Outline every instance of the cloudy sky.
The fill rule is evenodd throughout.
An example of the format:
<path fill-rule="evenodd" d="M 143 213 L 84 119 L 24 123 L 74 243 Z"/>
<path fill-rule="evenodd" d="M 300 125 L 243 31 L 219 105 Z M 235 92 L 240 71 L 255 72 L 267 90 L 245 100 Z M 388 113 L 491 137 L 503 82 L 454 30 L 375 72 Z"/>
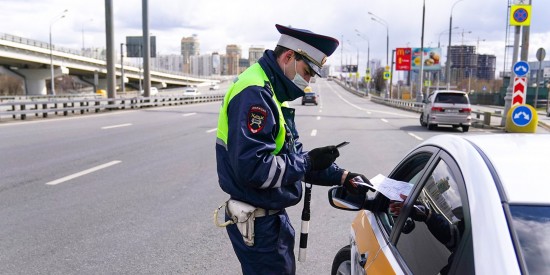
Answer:
<path fill-rule="evenodd" d="M 386 60 L 386 26 L 371 20 L 370 12 L 386 21 L 389 29 L 390 49 L 398 47 L 420 47 L 423 0 L 348 0 L 344 1 L 324 0 L 308 1 L 278 0 L 274 1 L 230 0 L 155 0 L 149 0 L 150 32 L 157 38 L 157 53 L 162 54 L 179 54 L 181 38 L 197 34 L 201 44 L 201 54 L 217 51 L 224 52 L 226 44 L 240 44 L 245 56 L 251 45 L 273 48 L 279 36 L 274 26 L 276 23 L 305 29 L 335 37 L 343 44 L 328 61 L 335 65 L 340 65 L 342 59 L 356 63 L 358 50 L 361 71 L 366 63 L 368 38 L 370 42 L 370 59 Z M 0 0 L 0 32 L 46 42 L 49 34 L 50 23 L 68 8 L 66 17 L 52 24 L 53 44 L 78 49 L 82 47 L 105 47 L 105 1 L 95 0 Z M 479 46 L 478 52 L 497 55 L 497 71 L 502 71 L 507 23 L 507 8 L 509 0 L 433 0 L 425 0 L 426 9 L 424 47 L 447 46 L 451 7 L 456 3 L 452 13 L 453 29 L 452 45 L 462 44 Z M 112 0 L 115 32 L 115 45 L 125 42 L 125 36 L 141 36 L 141 0 Z M 529 60 L 535 60 L 535 51 L 542 46 L 550 53 L 550 0 L 532 0 Z"/>

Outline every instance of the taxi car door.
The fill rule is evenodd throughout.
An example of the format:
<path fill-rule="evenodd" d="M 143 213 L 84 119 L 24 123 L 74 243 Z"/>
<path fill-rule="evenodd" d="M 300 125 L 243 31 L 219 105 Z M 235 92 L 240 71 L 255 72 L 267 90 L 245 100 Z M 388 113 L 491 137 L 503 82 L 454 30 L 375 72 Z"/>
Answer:
<path fill-rule="evenodd" d="M 460 170 L 452 158 L 444 151 L 433 148 L 429 151 L 421 152 L 424 148 L 420 148 L 420 152 L 401 163 L 390 175 L 392 179 L 408 182 L 414 185 L 404 202 L 403 209 L 397 217 L 388 210 L 378 213 L 378 219 L 388 235 L 389 244 L 381 249 L 396 274 L 475 274 L 473 263 L 473 247 L 471 237 L 471 230 L 469 210 L 466 190 Z M 430 219 L 418 218 L 415 211 L 423 207 L 429 208 Z M 420 161 L 425 153 L 431 156 L 428 162 Z M 367 265 L 366 272 L 371 274 Z"/>

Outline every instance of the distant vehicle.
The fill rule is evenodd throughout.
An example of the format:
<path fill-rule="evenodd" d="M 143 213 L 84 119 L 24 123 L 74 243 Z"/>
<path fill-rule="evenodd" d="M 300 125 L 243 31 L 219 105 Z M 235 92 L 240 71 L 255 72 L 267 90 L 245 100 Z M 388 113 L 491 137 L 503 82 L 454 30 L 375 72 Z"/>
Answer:
<path fill-rule="evenodd" d="M 158 94 L 159 92 L 157 88 L 155 87 L 151 87 L 150 90 L 150 96 L 154 96 Z M 141 92 L 141 95 L 144 95 L 145 93 L 145 92 L 143 89 Z"/>
<path fill-rule="evenodd" d="M 314 92 L 310 86 L 309 86 L 304 89 L 305 94 L 302 98 L 302 103 L 300 104 L 304 105 L 307 103 L 311 103 L 317 105 L 318 105 L 318 97 L 316 93 Z"/>
<path fill-rule="evenodd" d="M 189 87 L 185 89 L 183 94 L 185 95 L 194 96 L 199 95 L 200 93 L 197 88 L 191 87 Z"/>
<path fill-rule="evenodd" d="M 103 89 L 99 89 L 96 91 L 96 95 L 101 96 L 101 97 L 106 98 L 108 97 L 107 92 L 107 91 Z"/>
<path fill-rule="evenodd" d="M 212 84 L 209 89 L 210 90 L 218 90 L 220 88 L 219 85 L 215 84 Z"/>
<path fill-rule="evenodd" d="M 424 102 L 423 110 L 420 116 L 420 122 L 421 126 L 426 126 L 429 130 L 433 130 L 439 125 L 450 125 L 454 128 L 462 127 L 463 132 L 467 132 L 471 124 L 471 105 L 467 94 L 463 91 L 445 90 L 436 90 L 428 96 L 428 97 Z"/>

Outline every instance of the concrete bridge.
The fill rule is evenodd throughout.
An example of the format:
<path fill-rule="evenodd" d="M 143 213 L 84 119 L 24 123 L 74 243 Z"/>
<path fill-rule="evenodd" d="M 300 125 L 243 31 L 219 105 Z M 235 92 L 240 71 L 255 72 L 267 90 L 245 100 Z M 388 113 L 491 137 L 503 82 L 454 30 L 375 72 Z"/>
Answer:
<path fill-rule="evenodd" d="M 25 84 L 25 95 L 47 95 L 46 80 L 51 79 L 51 73 L 50 64 L 53 64 L 55 78 L 63 75 L 69 75 L 76 76 L 81 80 L 95 86 L 96 89 L 106 89 L 107 83 L 107 75 L 106 60 L 84 56 L 82 51 L 57 47 L 48 43 L 6 34 L 0 34 L 0 73 L 22 78 Z M 198 78 L 177 72 L 160 71 L 153 68 L 151 72 L 151 86 L 162 88 L 172 86 L 189 86 L 212 82 L 217 82 L 217 79 Z M 124 67 L 124 84 L 136 87 L 142 77 L 139 68 L 129 63 L 122 65 L 118 62 L 116 66 L 117 87 L 121 85 L 121 67 Z"/>

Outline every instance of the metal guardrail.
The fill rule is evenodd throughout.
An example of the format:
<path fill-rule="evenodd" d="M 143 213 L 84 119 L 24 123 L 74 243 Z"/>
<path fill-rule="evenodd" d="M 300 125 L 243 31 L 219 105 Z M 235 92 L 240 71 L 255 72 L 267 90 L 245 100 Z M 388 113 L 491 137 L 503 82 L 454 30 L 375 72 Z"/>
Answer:
<path fill-rule="evenodd" d="M 0 102 L 0 120 L 8 118 L 25 120 L 30 115 L 46 118 L 50 114 L 68 116 L 69 114 L 93 112 L 97 113 L 108 110 L 118 110 L 177 105 L 201 103 L 206 102 L 221 101 L 225 94 L 216 94 L 214 95 L 199 95 L 195 96 L 185 95 L 161 96 L 147 97 L 131 97 L 109 98 L 92 97 L 78 98 L 52 98 L 24 100 L 9 100 L 4 102 Z"/>

